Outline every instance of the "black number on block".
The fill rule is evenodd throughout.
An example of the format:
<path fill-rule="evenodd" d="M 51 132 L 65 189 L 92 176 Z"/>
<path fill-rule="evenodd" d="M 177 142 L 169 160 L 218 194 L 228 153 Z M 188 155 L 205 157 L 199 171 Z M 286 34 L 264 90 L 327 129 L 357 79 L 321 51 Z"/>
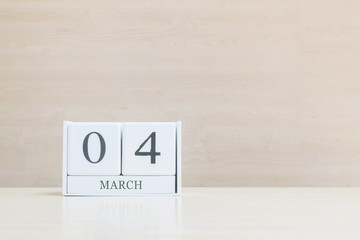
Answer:
<path fill-rule="evenodd" d="M 91 163 L 95 164 L 101 161 L 104 157 L 106 151 L 106 147 L 104 139 L 102 135 L 97 132 L 92 132 L 88 134 L 87 134 L 83 142 L 83 153 L 86 159 Z M 98 137 L 100 141 L 100 155 L 98 160 L 96 161 L 92 161 L 89 156 L 88 149 L 88 141 L 91 134 L 96 134 Z"/>
<path fill-rule="evenodd" d="M 151 164 L 155 164 L 156 162 L 156 156 L 159 156 L 160 154 L 160 152 L 156 152 L 156 132 L 152 132 L 148 138 L 144 141 L 136 151 L 135 154 L 137 156 L 150 156 L 151 158 Z M 147 142 L 150 138 L 151 140 L 151 147 L 150 152 L 140 152 L 140 151 Z"/>

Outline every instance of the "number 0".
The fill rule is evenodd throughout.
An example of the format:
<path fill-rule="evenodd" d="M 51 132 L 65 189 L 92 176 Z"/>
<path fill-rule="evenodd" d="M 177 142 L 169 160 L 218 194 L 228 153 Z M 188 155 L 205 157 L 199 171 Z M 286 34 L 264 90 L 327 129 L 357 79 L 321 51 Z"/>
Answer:
<path fill-rule="evenodd" d="M 104 139 L 101 134 L 100 134 L 97 132 L 92 132 L 88 134 L 87 134 L 83 142 L 83 153 L 86 159 L 91 163 L 95 164 L 99 162 L 104 158 L 106 150 L 106 147 Z M 95 134 L 99 137 L 100 143 L 100 155 L 98 160 L 96 161 L 92 161 L 89 156 L 88 149 L 88 141 L 91 134 Z"/>

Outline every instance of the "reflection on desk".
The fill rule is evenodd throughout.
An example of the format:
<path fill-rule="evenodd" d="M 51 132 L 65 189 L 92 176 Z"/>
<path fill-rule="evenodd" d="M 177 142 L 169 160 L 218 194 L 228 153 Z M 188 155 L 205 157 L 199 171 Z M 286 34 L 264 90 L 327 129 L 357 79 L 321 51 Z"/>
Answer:
<path fill-rule="evenodd" d="M 161 196 L 114 197 L 63 197 L 63 224 L 65 228 L 69 229 L 68 233 L 80 232 L 83 237 L 90 237 L 98 234 L 99 228 L 101 232 L 101 238 L 105 239 L 117 232 L 120 233 L 130 232 L 139 237 L 149 232 L 153 232 L 172 233 L 177 232 L 179 228 L 181 207 L 181 198 L 173 196 Z M 68 236 L 65 231 L 65 237 L 75 237 L 72 235 Z M 91 226 L 99 226 L 92 229 Z"/>

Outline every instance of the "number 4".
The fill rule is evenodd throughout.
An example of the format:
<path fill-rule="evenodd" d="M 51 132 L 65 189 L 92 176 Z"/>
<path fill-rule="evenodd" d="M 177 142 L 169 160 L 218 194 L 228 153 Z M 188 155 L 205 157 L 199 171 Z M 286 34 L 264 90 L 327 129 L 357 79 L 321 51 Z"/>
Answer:
<path fill-rule="evenodd" d="M 156 152 L 156 132 L 152 132 L 148 138 L 144 141 L 136 151 L 135 154 L 137 156 L 151 156 L 151 164 L 155 164 L 156 162 L 156 156 L 159 156 L 160 154 L 160 152 Z M 141 148 L 142 149 L 149 139 L 151 139 L 151 147 L 150 152 L 140 152 Z"/>

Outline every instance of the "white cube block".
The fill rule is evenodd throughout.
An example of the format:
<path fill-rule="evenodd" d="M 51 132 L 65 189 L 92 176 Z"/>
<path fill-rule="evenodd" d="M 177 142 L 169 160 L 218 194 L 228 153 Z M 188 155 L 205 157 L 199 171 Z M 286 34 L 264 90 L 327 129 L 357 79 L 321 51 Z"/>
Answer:
<path fill-rule="evenodd" d="M 67 130 L 67 147 L 68 175 L 120 175 L 121 171 L 121 124 L 117 123 L 69 123 Z"/>
<path fill-rule="evenodd" d="M 176 169 L 176 123 L 125 123 L 123 126 L 123 145 L 122 168 L 122 175 L 175 175 Z"/>

